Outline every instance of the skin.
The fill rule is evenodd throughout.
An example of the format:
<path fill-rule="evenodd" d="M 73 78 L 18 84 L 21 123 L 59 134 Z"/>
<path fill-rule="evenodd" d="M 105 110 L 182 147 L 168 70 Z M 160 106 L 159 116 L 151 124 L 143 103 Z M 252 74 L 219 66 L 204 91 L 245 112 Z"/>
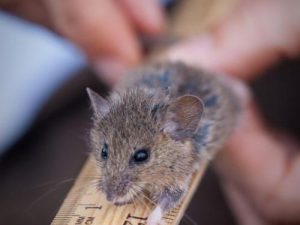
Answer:
<path fill-rule="evenodd" d="M 156 0 L 145 1 L 133 0 L 63 0 L 0 0 L 0 8 L 31 21 L 44 25 L 75 44 L 84 52 L 97 72 L 102 75 L 102 78 L 111 84 L 116 80 L 115 76 L 120 73 L 126 68 L 135 64 L 141 60 L 142 54 L 139 39 L 139 34 L 154 35 L 159 35 L 164 29 L 164 17 L 162 9 Z"/>
<path fill-rule="evenodd" d="M 226 149 L 218 158 L 215 165 L 222 179 L 224 189 L 231 206 L 234 211 L 239 224 L 245 225 L 258 224 L 299 223 L 300 219 L 300 156 L 299 152 L 300 146 L 297 140 L 282 132 L 275 131 L 266 125 L 260 115 L 259 110 L 251 98 L 245 98 L 246 111 L 236 131 L 228 143 Z M 169 58 L 182 60 L 186 62 L 238 77 L 247 81 L 255 78 L 260 72 L 284 57 L 294 57 L 299 56 L 300 48 L 300 15 L 299 11 L 300 2 L 291 0 L 283 1 L 262 0 L 248 1 L 241 1 L 234 13 L 210 32 L 202 36 L 180 44 L 169 52 Z"/>

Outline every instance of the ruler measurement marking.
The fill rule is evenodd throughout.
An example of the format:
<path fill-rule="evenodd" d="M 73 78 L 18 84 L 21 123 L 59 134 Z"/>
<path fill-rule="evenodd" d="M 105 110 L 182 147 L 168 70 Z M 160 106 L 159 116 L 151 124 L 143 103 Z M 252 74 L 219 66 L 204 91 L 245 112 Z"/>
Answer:
<path fill-rule="evenodd" d="M 94 173 L 95 166 L 92 160 L 89 159 L 83 169 L 78 179 L 69 193 L 66 200 L 64 201 L 61 209 L 53 220 L 52 225 L 85 225 L 85 223 L 93 225 L 145 225 L 145 220 L 149 215 L 155 206 L 148 202 L 141 203 L 137 201 L 135 204 L 131 204 L 119 207 L 117 207 L 107 202 L 105 196 L 90 186 L 90 180 L 81 178 L 83 176 Z M 195 191 L 197 184 L 201 177 L 207 165 L 205 162 L 202 167 L 198 172 L 194 174 L 187 196 L 185 196 L 181 204 L 180 204 L 166 215 L 162 218 L 166 223 L 172 225 L 178 224 L 183 215 L 184 210 L 185 210 L 193 192 Z M 76 193 L 78 190 L 78 186 L 81 186 L 85 184 L 85 188 L 80 192 L 81 194 Z"/>

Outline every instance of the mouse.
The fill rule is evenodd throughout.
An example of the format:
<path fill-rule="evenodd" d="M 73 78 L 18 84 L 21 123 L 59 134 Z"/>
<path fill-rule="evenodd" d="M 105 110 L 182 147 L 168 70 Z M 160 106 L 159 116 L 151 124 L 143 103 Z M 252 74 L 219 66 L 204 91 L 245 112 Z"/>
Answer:
<path fill-rule="evenodd" d="M 241 111 L 241 101 L 232 87 L 232 82 L 238 82 L 230 78 L 212 73 L 181 62 L 156 62 L 131 70 L 106 99 L 87 87 L 87 89 L 93 111 L 92 122 L 92 127 L 90 131 L 90 141 L 93 154 L 96 160 L 99 176 L 97 187 L 106 197 L 108 201 L 118 206 L 138 201 L 142 198 L 146 198 L 155 206 L 148 218 L 147 225 L 153 225 L 163 224 L 162 218 L 166 213 L 179 204 L 187 192 L 192 176 L 203 160 L 211 160 L 222 147 L 234 128 Z"/>

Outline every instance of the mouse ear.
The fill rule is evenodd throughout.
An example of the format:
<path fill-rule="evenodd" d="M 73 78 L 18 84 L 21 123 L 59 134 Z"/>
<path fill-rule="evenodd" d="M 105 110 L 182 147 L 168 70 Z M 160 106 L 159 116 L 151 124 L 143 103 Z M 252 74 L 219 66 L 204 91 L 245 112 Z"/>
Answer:
<path fill-rule="evenodd" d="M 191 95 L 185 95 L 174 100 L 169 106 L 165 115 L 164 120 L 163 131 L 169 135 L 176 140 L 181 140 L 190 137 L 195 133 L 198 128 L 199 124 L 204 108 L 202 101 L 198 97 Z"/>
<path fill-rule="evenodd" d="M 94 112 L 97 117 L 103 117 L 109 110 L 109 102 L 105 99 L 89 88 L 86 89 L 91 102 L 92 107 Z"/>

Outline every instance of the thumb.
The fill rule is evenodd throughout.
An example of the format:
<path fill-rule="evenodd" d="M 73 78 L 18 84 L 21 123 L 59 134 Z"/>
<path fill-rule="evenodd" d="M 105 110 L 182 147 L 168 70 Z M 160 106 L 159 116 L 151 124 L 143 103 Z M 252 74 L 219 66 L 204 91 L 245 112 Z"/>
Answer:
<path fill-rule="evenodd" d="M 170 51 L 170 58 L 174 60 L 182 59 L 202 66 L 214 71 L 223 72 L 239 76 L 245 79 L 253 78 L 255 73 L 256 74 L 283 56 L 292 57 L 299 53 L 300 49 L 300 18 L 299 7 L 300 9 L 300 1 L 294 0 L 288 0 L 284 1 L 276 0 L 251 0 L 253 1 L 242 0 L 229 17 L 208 33 L 185 43 L 179 44 L 179 46 Z"/>
<path fill-rule="evenodd" d="M 262 120 L 253 103 L 250 102 L 245 113 L 242 117 L 239 125 L 233 134 L 228 143 L 225 151 L 221 152 L 219 157 L 216 162 L 216 169 L 223 179 L 224 183 L 233 184 L 249 199 L 254 207 L 264 214 L 265 217 L 272 219 L 296 219 L 300 220 L 300 199 L 298 192 L 300 185 L 300 154 L 296 154 L 300 147 L 294 140 L 282 134 L 277 133 L 266 127 Z"/>

